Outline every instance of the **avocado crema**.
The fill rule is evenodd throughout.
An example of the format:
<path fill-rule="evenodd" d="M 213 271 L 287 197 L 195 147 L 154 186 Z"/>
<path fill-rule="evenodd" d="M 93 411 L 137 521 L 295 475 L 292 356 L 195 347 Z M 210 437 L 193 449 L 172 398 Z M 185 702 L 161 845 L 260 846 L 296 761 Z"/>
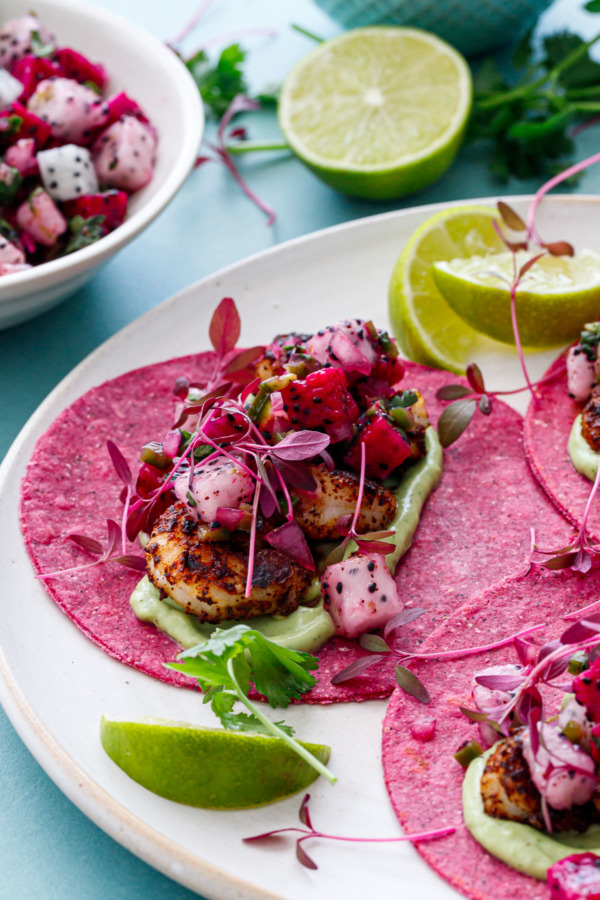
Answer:
<path fill-rule="evenodd" d="M 576 832 L 563 832 L 550 835 L 523 823 L 494 818 L 485 814 L 481 795 L 480 782 L 487 760 L 493 748 L 471 762 L 464 777 L 462 792 L 463 815 L 466 826 L 473 837 L 490 853 L 515 869 L 537 879 L 545 880 L 548 866 L 575 853 L 590 851 L 600 855 L 600 825 L 593 825 L 583 834 Z"/>
<path fill-rule="evenodd" d="M 441 478 L 443 453 L 436 431 L 430 426 L 425 433 L 426 455 L 410 467 L 394 491 L 397 501 L 397 510 L 390 528 L 395 529 L 394 544 L 396 549 L 385 558 L 392 574 L 399 560 L 410 548 L 424 503 Z M 196 617 L 185 612 L 167 597 L 161 598 L 160 591 L 144 576 L 131 595 L 130 603 L 135 614 L 140 620 L 152 623 L 184 648 L 190 648 L 209 638 L 216 627 L 223 628 L 232 627 L 240 622 L 231 620 L 215 624 L 201 624 Z M 314 606 L 300 606 L 289 616 L 270 615 L 253 617 L 247 623 L 273 641 L 288 648 L 308 652 L 316 650 L 334 635 L 333 621 L 325 610 L 322 599 Z M 321 595 L 319 578 L 315 578 L 304 598 L 304 602 L 313 602 Z M 350 555 L 357 547 L 350 541 L 345 555 Z"/>
<path fill-rule="evenodd" d="M 597 473 L 600 454 L 593 450 L 583 436 L 581 430 L 581 422 L 582 418 L 579 414 L 575 419 L 569 436 L 567 448 L 571 460 L 576 470 L 593 482 Z"/>

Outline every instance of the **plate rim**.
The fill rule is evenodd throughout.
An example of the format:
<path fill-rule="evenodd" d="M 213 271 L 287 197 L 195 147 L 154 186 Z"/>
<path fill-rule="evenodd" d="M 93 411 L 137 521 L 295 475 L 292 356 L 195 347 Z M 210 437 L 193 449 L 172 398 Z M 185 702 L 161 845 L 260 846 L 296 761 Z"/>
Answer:
<path fill-rule="evenodd" d="M 279 895 L 245 881 L 228 871 L 189 851 L 129 810 L 105 788 L 101 786 L 77 764 L 52 734 L 26 699 L 11 670 L 2 647 L 0 645 L 0 701 L 11 723 L 40 766 L 65 795 L 93 822 L 118 843 L 168 877 L 195 891 L 210 892 L 218 888 L 220 900 L 239 900 L 240 895 L 252 900 L 277 900 Z M 371 227 L 373 223 L 404 218 L 419 212 L 430 213 L 463 205 L 483 205 L 496 202 L 496 198 L 485 197 L 459 201 L 447 201 L 417 206 L 364 217 L 313 231 L 255 253 L 206 276 L 172 295 L 128 324 L 98 346 L 63 377 L 28 419 L 15 438 L 0 466 L 0 494 L 26 438 L 71 383 L 109 349 L 134 332 L 140 323 L 164 314 L 164 310 L 180 301 L 181 297 L 259 260 L 280 255 L 325 236 Z M 556 194 L 548 198 L 568 202 L 600 204 L 600 197 L 588 194 Z M 527 202 L 533 195 L 525 194 L 502 198 L 508 202 Z"/>

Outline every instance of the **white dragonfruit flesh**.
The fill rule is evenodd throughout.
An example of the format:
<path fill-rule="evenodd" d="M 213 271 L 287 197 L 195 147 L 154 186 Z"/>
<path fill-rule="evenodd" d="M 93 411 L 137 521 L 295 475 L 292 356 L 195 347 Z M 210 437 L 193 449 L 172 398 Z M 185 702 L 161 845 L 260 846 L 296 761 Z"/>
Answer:
<path fill-rule="evenodd" d="M 98 182 L 90 153 L 87 149 L 74 144 L 67 144 L 62 146 L 38 152 L 37 157 L 41 179 L 46 191 L 54 200 L 67 201 L 82 195 L 96 193 L 98 189 Z"/>
<path fill-rule="evenodd" d="M 19 264 L 4 263 L 0 263 L 0 276 L 12 274 L 23 271 L 33 268 L 33 266 L 27 263 Z"/>
<path fill-rule="evenodd" d="M 596 381 L 595 362 L 589 360 L 586 354 L 580 346 L 570 347 L 566 360 L 567 370 L 568 392 L 571 397 L 578 402 L 586 402 Z"/>
<path fill-rule="evenodd" d="M 25 255 L 23 251 L 7 240 L 4 236 L 0 235 L 0 265 L 6 264 L 13 266 L 22 266 L 25 262 Z"/>
<path fill-rule="evenodd" d="M 5 23 L 0 30 L 0 66 L 9 70 L 20 59 L 31 51 L 32 33 L 37 33 L 43 43 L 49 43 L 54 39 L 51 33 L 34 15 L 26 15 L 11 20 Z"/>
<path fill-rule="evenodd" d="M 240 466 L 232 461 L 217 458 L 204 465 L 196 468 L 190 491 L 188 474 L 181 475 L 175 481 L 174 490 L 179 500 L 187 504 L 190 513 L 196 520 L 211 524 L 217 520 L 217 510 L 221 507 L 237 509 L 241 503 L 250 501 L 254 493 L 255 486 L 253 477 Z"/>
<path fill-rule="evenodd" d="M 38 173 L 39 168 L 36 156 L 36 141 L 32 138 L 22 138 L 8 148 L 5 153 L 4 160 L 7 164 L 18 170 L 23 177 L 33 175 Z"/>
<path fill-rule="evenodd" d="M 36 242 L 45 246 L 51 246 L 56 242 L 57 238 L 67 230 L 67 222 L 48 194 L 41 189 L 37 189 L 18 207 L 15 218 L 18 226 L 29 234 Z"/>
<path fill-rule="evenodd" d="M 6 69 L 0 68 L 0 109 L 5 109 L 18 99 L 23 91 L 23 84 L 17 79 L 12 76 Z"/>
<path fill-rule="evenodd" d="M 52 136 L 66 142 L 85 143 L 91 139 L 95 130 L 102 127 L 108 119 L 108 111 L 105 103 L 94 90 L 71 79 L 57 77 L 45 80 L 39 84 L 27 103 L 28 110 L 49 124 Z"/>
<path fill-rule="evenodd" d="M 361 319 L 349 319 L 337 323 L 319 331 L 306 342 L 306 350 L 323 365 L 327 364 L 336 367 L 343 368 L 346 372 L 355 371 L 367 376 L 370 372 L 377 359 L 377 353 L 374 347 L 365 321 Z"/>
<path fill-rule="evenodd" d="M 352 556 L 344 561 L 328 566 L 322 577 L 321 582 L 325 608 L 333 620 L 337 634 L 350 638 L 355 638 L 361 634 L 382 627 L 395 615 L 403 609 L 403 604 L 399 597 L 395 582 L 381 554 Z"/>
<path fill-rule="evenodd" d="M 153 129 L 132 116 L 124 116 L 105 130 L 97 139 L 92 148 L 95 166 L 99 181 L 104 187 L 121 189 L 132 193 L 147 184 L 152 179 L 156 144 L 156 138 Z"/>

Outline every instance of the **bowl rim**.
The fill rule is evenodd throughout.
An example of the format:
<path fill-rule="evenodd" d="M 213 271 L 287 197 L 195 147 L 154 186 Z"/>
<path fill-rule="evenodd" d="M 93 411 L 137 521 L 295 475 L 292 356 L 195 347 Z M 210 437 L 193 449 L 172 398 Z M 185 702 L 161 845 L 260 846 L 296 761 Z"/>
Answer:
<path fill-rule="evenodd" d="M 5 275 L 0 278 L 0 301 L 13 300 L 21 287 L 23 295 L 31 289 L 37 289 L 56 284 L 83 271 L 102 264 L 149 225 L 173 198 L 189 174 L 197 157 L 204 129 L 205 117 L 200 93 L 190 73 L 174 52 L 157 37 L 126 17 L 88 2 L 82 5 L 81 0 L 41 0 L 41 5 L 50 8 L 55 7 L 91 22 L 99 21 L 115 30 L 125 31 L 137 45 L 141 45 L 150 59 L 168 74 L 186 109 L 186 113 L 183 117 L 178 156 L 164 182 L 154 195 L 116 229 L 96 242 L 68 256 L 63 256 L 23 271 Z"/>

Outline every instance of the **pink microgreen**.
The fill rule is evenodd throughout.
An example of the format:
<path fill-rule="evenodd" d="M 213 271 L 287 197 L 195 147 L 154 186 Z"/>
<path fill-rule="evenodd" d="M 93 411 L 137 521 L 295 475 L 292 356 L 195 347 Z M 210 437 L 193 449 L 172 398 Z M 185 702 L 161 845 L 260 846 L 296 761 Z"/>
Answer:
<path fill-rule="evenodd" d="M 466 373 L 467 380 L 476 393 L 485 393 L 485 386 L 483 376 L 479 367 L 476 363 L 472 363 L 467 366 Z"/>
<path fill-rule="evenodd" d="M 264 353 L 264 346 L 256 346 L 239 351 L 227 364 L 224 369 L 224 374 L 229 375 L 240 372 L 259 360 Z"/>
<path fill-rule="evenodd" d="M 415 674 L 405 667 L 397 663 L 395 670 L 395 674 L 396 680 L 400 688 L 407 694 L 424 704 L 428 704 L 431 699 L 429 694 L 426 688 Z"/>
<path fill-rule="evenodd" d="M 307 430 L 291 432 L 278 443 L 270 449 L 270 455 L 288 462 L 310 459 L 322 453 L 330 442 L 329 436 L 319 432 Z"/>
<path fill-rule="evenodd" d="M 132 476 L 130 468 L 125 458 L 113 441 L 109 440 L 107 442 L 107 448 L 116 473 L 119 478 L 127 487 L 131 487 L 132 483 Z"/>
<path fill-rule="evenodd" d="M 266 534 L 265 539 L 268 544 L 278 550 L 284 553 L 308 571 L 315 571 L 315 564 L 305 536 L 303 532 L 297 523 L 293 521 L 289 521 L 278 528 Z"/>
<path fill-rule="evenodd" d="M 302 865 L 313 870 L 317 869 L 317 865 L 308 855 L 302 845 L 307 840 L 315 838 L 356 843 L 390 843 L 406 841 L 416 843 L 443 838 L 456 832 L 456 828 L 451 826 L 420 833 L 406 834 L 390 838 L 384 838 L 372 837 L 362 838 L 328 834 L 316 830 L 312 824 L 308 804 L 311 795 L 307 794 L 303 798 L 299 813 L 300 820 L 304 828 L 300 828 L 296 826 L 271 831 L 248 837 L 243 839 L 244 843 L 261 843 L 266 845 L 273 844 L 281 835 L 301 835 L 296 839 L 295 846 L 296 857 Z"/>
<path fill-rule="evenodd" d="M 359 636 L 359 645 L 363 648 L 372 652 L 381 653 L 388 653 L 391 649 L 385 640 L 376 634 L 365 633 Z"/>
<path fill-rule="evenodd" d="M 477 408 L 477 402 L 472 399 L 465 399 L 456 401 L 444 409 L 438 421 L 438 433 L 440 441 L 443 447 L 446 448 L 456 441 L 469 425 Z"/>
<path fill-rule="evenodd" d="M 515 210 L 503 201 L 497 201 L 497 207 L 503 221 L 510 230 L 518 232 L 525 231 L 527 230 L 527 226 L 523 220 Z"/>
<path fill-rule="evenodd" d="M 212 316 L 209 328 L 209 336 L 212 344 L 219 357 L 223 358 L 227 353 L 235 348 L 241 332 L 241 320 L 235 303 L 232 298 L 227 297 L 222 299 Z"/>
<path fill-rule="evenodd" d="M 386 623 L 383 633 L 385 638 L 388 638 L 391 633 L 397 629 L 405 625 L 410 623 L 418 618 L 427 611 L 423 608 L 407 608 L 398 613 Z"/>
<path fill-rule="evenodd" d="M 376 654 L 372 654 L 374 655 L 361 657 L 343 669 L 337 672 L 331 679 L 331 684 L 336 685 L 343 683 L 354 678 L 359 677 L 367 670 L 374 665 L 385 659 L 384 655 Z"/>

